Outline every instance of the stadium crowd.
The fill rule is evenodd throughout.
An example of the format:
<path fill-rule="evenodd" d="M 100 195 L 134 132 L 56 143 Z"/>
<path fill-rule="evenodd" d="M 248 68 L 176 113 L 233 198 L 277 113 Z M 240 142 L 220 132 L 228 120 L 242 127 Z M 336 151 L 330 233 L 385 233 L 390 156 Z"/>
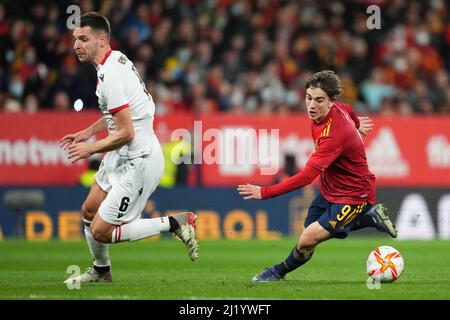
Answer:
<path fill-rule="evenodd" d="M 135 64 L 155 100 L 158 114 L 169 114 L 177 112 L 212 113 L 216 112 L 235 113 L 285 114 L 304 111 L 304 83 L 312 73 L 325 69 L 336 70 L 344 83 L 344 95 L 340 100 L 352 104 L 359 112 L 389 115 L 434 114 L 450 114 L 450 6 L 443 0 L 316 1 L 312 0 L 178 0 L 140 1 L 136 0 L 24 1 L 6 1 L 0 2 L 0 112 L 35 112 L 41 110 L 70 111 L 75 100 L 81 98 L 87 108 L 97 108 L 97 101 L 93 93 L 96 85 L 96 73 L 92 66 L 78 62 L 72 48 L 73 42 L 72 31 L 67 28 L 66 22 L 71 13 L 66 12 L 68 5 L 77 4 L 82 12 L 97 11 L 109 17 L 112 30 L 112 47 L 125 53 Z M 381 29 L 369 29 L 367 23 L 370 14 L 365 11 L 370 4 L 377 4 L 381 10 Z"/>

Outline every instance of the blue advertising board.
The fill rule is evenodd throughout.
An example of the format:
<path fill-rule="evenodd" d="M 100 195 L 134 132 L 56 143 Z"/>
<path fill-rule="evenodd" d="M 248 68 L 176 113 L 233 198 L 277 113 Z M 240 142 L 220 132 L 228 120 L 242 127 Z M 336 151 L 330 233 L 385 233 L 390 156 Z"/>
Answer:
<path fill-rule="evenodd" d="M 199 239 L 270 239 L 276 239 L 285 235 L 301 235 L 308 208 L 317 191 L 311 185 L 282 196 L 263 201 L 243 200 L 235 188 L 201 188 L 177 187 L 169 189 L 158 188 L 148 201 L 142 215 L 143 218 L 154 218 L 184 211 L 194 211 L 198 217 L 197 231 Z M 30 188 L 14 188 L 0 187 L 0 239 L 11 237 L 24 237 L 29 240 L 46 240 L 55 239 L 66 240 L 81 239 L 83 234 L 81 221 L 80 208 L 89 191 L 83 187 L 53 187 L 37 188 L 43 193 L 45 200 L 42 207 L 15 212 L 5 206 L 4 196 L 7 192 L 15 190 L 26 190 Z M 392 188 L 377 189 L 377 200 L 386 204 L 390 210 L 391 218 L 399 228 L 399 239 L 418 239 L 427 240 L 436 238 L 450 239 L 450 190 L 446 188 Z M 367 229 L 353 233 L 358 235 L 377 234 L 376 229 Z"/>
<path fill-rule="evenodd" d="M 198 216 L 198 233 L 200 238 L 212 238 L 248 239 L 254 237 L 262 239 L 271 239 L 294 232 L 293 218 L 306 209 L 312 198 L 314 191 L 310 190 L 306 200 L 306 193 L 301 190 L 267 201 L 243 200 L 235 188 L 200 188 L 178 187 L 170 189 L 158 188 L 148 201 L 142 216 L 146 218 L 157 217 L 184 211 L 194 211 Z M 0 225 L 3 237 L 16 237 L 22 235 L 31 240 L 47 240 L 51 238 L 57 238 L 68 240 L 82 234 L 80 226 L 80 208 L 88 193 L 88 189 L 81 187 L 47 187 L 37 189 L 43 192 L 45 200 L 42 208 L 35 208 L 16 213 L 5 207 L 3 200 L 0 206 Z M 29 188 L 2 188 L 0 190 L 0 199 L 4 198 L 5 193 L 12 190 L 29 190 Z"/>

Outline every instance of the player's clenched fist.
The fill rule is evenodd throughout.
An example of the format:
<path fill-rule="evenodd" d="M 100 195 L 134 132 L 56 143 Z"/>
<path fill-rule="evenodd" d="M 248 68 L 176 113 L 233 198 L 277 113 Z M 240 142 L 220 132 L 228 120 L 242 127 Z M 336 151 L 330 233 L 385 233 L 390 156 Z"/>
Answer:
<path fill-rule="evenodd" d="M 261 193 L 260 188 L 261 190 L 261 187 L 247 183 L 248 184 L 242 185 L 238 185 L 237 189 L 239 192 L 239 194 L 244 195 L 244 200 L 253 199 L 262 199 Z"/>

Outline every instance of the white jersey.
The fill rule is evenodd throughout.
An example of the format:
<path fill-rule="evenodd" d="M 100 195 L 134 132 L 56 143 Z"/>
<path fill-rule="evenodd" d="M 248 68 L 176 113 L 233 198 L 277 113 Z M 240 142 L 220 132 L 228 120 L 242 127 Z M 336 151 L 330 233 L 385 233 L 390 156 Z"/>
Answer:
<path fill-rule="evenodd" d="M 134 128 L 135 136 L 132 141 L 115 151 L 122 157 L 126 157 L 130 159 L 151 153 L 153 144 L 158 143 L 153 130 L 153 122 L 155 110 L 155 105 L 142 80 L 133 64 L 124 54 L 119 51 L 111 50 L 106 55 L 102 63 L 96 67 L 98 80 L 96 92 L 100 108 L 106 121 L 109 135 L 117 129 L 112 118 L 112 114 L 124 108 L 129 107 L 130 109 L 132 123 Z"/>

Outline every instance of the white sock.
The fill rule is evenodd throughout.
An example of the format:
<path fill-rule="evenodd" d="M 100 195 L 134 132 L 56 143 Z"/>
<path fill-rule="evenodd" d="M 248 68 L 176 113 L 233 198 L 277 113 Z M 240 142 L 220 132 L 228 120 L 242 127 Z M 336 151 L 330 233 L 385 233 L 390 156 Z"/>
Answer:
<path fill-rule="evenodd" d="M 132 222 L 128 224 L 124 224 L 116 227 L 112 232 L 112 236 L 111 243 L 126 241 L 134 241 L 142 239 L 158 234 L 163 231 L 169 231 L 170 227 L 169 218 L 167 217 L 159 217 L 161 218 L 145 219 L 139 219 Z"/>
<path fill-rule="evenodd" d="M 84 230 L 87 243 L 91 254 L 94 259 L 94 265 L 100 267 L 105 266 L 109 266 L 110 264 L 109 253 L 109 245 L 104 243 L 102 243 L 94 239 L 90 230 L 90 227 L 86 226 L 85 226 Z"/>

